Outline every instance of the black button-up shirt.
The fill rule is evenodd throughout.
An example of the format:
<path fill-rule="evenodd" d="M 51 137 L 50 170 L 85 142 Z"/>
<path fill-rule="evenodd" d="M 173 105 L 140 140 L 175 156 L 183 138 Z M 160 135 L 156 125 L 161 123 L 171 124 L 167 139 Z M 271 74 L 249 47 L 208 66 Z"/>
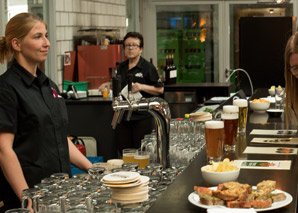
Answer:
<path fill-rule="evenodd" d="M 121 89 L 123 89 L 128 83 L 127 79 L 128 74 L 132 74 L 133 76 L 133 82 L 135 83 L 139 83 L 157 87 L 163 87 L 163 86 L 162 82 L 154 65 L 144 59 L 144 58 L 140 57 L 138 64 L 136 66 L 129 70 L 129 61 L 127 60 L 120 64 L 118 68 L 117 69 L 117 74 L 121 75 Z M 149 113 L 145 112 L 140 112 L 134 111 L 132 114 L 131 120 L 137 120 L 152 116 Z M 150 94 L 143 91 L 140 91 L 141 95 L 146 98 L 152 97 L 154 96 Z M 124 118 L 125 120 L 125 115 Z"/>
<path fill-rule="evenodd" d="M 33 187 L 33 185 L 39 183 L 43 178 L 48 177 L 53 173 L 62 172 L 70 173 L 70 164 L 67 137 L 66 126 L 68 121 L 66 108 L 64 100 L 59 94 L 58 88 L 54 82 L 50 80 L 47 76 L 38 69 L 37 72 L 37 77 L 35 77 L 26 70 L 15 61 L 12 65 L 0 78 L 0 132 L 6 132 L 13 133 L 15 136 L 13 144 L 13 148 L 20 162 L 24 175 L 29 187 Z M 0 193 L 2 193 L 1 184 L 7 184 L 6 180 L 2 180 L 4 176 L 0 170 Z"/>

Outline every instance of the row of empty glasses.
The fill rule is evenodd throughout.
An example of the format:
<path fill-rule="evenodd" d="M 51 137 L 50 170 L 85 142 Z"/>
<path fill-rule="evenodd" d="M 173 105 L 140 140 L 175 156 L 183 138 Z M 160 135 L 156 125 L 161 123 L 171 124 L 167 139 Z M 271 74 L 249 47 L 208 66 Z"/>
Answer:
<path fill-rule="evenodd" d="M 104 185 L 101 180 L 106 169 L 95 164 L 92 168 L 89 169 L 88 174 L 77 174 L 70 178 L 66 173 L 58 173 L 54 174 L 49 177 L 42 180 L 41 183 L 35 185 L 34 188 L 27 189 L 22 192 L 22 208 L 28 208 L 28 204 L 32 203 L 32 208 L 34 212 L 42 213 L 46 213 L 50 212 L 54 213 L 59 212 L 65 213 L 76 212 L 90 212 L 88 213 L 97 212 L 145 212 L 162 193 L 175 178 L 183 171 L 184 167 L 178 168 L 171 168 L 163 169 L 160 164 L 152 163 L 146 166 L 146 168 L 138 169 L 138 164 L 134 163 L 127 163 L 122 165 L 122 168 L 113 169 L 111 172 L 126 171 L 130 171 L 137 172 L 150 178 L 149 186 L 149 198 L 147 201 L 139 203 L 127 204 L 115 203 L 111 198 L 111 193 L 110 188 Z"/>
<path fill-rule="evenodd" d="M 181 167 L 187 166 L 190 162 L 205 146 L 204 121 L 195 121 L 187 116 L 183 120 L 183 118 L 172 119 L 170 123 L 170 136 L 169 134 L 170 142 L 170 158 L 171 166 L 177 167 Z M 156 133 L 154 132 L 151 134 L 146 135 L 142 141 L 141 146 L 141 150 L 150 152 L 150 158 L 152 162 L 156 162 Z"/>

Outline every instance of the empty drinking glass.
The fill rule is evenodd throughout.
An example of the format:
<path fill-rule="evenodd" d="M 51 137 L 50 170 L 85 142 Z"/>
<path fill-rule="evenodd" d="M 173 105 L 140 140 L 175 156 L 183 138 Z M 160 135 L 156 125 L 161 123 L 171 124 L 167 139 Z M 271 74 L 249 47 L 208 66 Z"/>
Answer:
<path fill-rule="evenodd" d="M 106 168 L 102 167 L 94 165 L 93 167 L 92 165 L 92 167 L 88 169 L 88 173 L 92 179 L 100 179 L 101 175 L 104 173 L 105 169 Z"/>
<path fill-rule="evenodd" d="M 30 213 L 30 210 L 23 208 L 14 208 L 16 209 L 11 209 L 4 212 L 6 213 Z"/>

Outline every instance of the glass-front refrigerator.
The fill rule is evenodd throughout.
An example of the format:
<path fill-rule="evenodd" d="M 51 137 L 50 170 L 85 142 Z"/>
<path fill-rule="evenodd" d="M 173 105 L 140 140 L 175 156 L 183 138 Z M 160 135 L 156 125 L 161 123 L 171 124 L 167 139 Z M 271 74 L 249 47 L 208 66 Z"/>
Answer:
<path fill-rule="evenodd" d="M 157 5 L 156 9 L 157 43 L 157 65 L 160 72 L 162 75 L 166 61 L 166 57 L 171 55 L 174 59 L 174 63 L 177 69 L 177 82 L 185 82 L 189 83 L 194 82 L 216 82 L 218 78 L 218 59 L 214 57 L 218 54 L 218 45 L 216 44 L 218 40 L 216 37 L 218 35 L 217 28 L 218 21 L 216 21 L 218 16 L 218 6 L 210 4 L 208 5 Z"/>

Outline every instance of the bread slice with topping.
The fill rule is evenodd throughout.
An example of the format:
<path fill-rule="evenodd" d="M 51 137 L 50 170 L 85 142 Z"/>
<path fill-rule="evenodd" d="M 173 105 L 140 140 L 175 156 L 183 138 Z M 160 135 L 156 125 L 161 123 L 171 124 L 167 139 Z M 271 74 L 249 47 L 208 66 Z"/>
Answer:
<path fill-rule="evenodd" d="M 257 184 L 257 189 L 258 191 L 264 188 L 270 188 L 272 192 L 273 191 L 276 189 L 276 181 L 270 180 L 265 180 Z"/>
<path fill-rule="evenodd" d="M 268 199 L 264 200 L 256 200 L 250 201 L 251 205 L 251 207 L 259 209 L 268 208 L 272 206 L 272 201 L 271 199 Z"/>
<path fill-rule="evenodd" d="M 237 201 L 227 201 L 227 207 L 230 208 L 251 208 L 251 202 L 249 201 L 241 201 L 235 200 Z"/>
<path fill-rule="evenodd" d="M 210 196 L 212 196 L 212 191 L 214 191 L 206 187 L 204 187 L 194 186 L 194 190 L 200 195 L 202 194 L 206 194 Z"/>
<path fill-rule="evenodd" d="M 221 190 L 221 191 L 234 188 L 243 188 L 247 190 L 249 194 L 250 193 L 252 192 L 252 187 L 248 184 L 242 184 L 238 182 L 226 182 L 228 183 L 223 183 L 218 185 L 217 190 Z"/>
<path fill-rule="evenodd" d="M 208 194 L 203 194 L 199 195 L 200 198 L 200 202 L 205 205 L 225 205 L 225 202 L 222 200 L 216 197 L 207 195 Z"/>
<path fill-rule="evenodd" d="M 220 190 L 214 191 L 213 192 L 213 196 L 214 196 L 221 199 L 226 201 L 241 200 L 245 201 L 247 199 L 248 193 L 246 189 L 244 188 L 239 187 L 237 188 L 233 188 L 221 191 Z"/>
<path fill-rule="evenodd" d="M 283 193 L 273 193 L 272 192 L 271 197 L 273 203 L 276 202 L 282 201 L 286 199 L 286 195 Z"/>

